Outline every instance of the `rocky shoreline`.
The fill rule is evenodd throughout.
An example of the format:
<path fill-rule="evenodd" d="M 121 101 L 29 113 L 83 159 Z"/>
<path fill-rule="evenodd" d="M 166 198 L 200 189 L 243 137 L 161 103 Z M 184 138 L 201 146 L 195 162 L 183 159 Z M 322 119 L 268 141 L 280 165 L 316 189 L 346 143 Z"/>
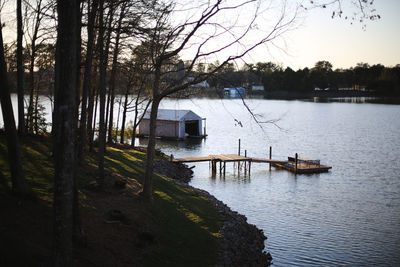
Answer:
<path fill-rule="evenodd" d="M 216 266 L 220 267 L 227 266 L 270 266 L 272 262 L 272 256 L 268 253 L 264 252 L 264 240 L 267 239 L 262 230 L 258 229 L 255 225 L 249 224 L 246 217 L 232 210 L 225 204 L 204 190 L 192 187 L 188 183 L 192 177 L 193 171 L 184 164 L 170 162 L 164 160 L 155 162 L 154 169 L 156 172 L 173 179 L 182 187 L 189 188 L 196 192 L 201 196 L 209 200 L 213 206 L 215 206 L 223 222 L 220 234 L 221 234 L 220 249 Z"/>

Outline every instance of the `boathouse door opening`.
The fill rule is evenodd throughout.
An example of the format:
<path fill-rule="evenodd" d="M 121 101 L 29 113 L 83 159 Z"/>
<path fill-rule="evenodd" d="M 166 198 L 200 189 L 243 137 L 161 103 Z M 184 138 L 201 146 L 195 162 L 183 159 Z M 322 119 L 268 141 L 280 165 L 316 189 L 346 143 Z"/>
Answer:
<path fill-rule="evenodd" d="M 199 122 L 196 120 L 188 120 L 190 121 L 185 121 L 185 133 L 189 135 L 190 136 L 200 136 L 199 127 Z"/>
<path fill-rule="evenodd" d="M 203 120 L 205 120 L 193 112 L 189 110 L 182 110 L 162 109 L 158 110 L 156 125 L 156 136 L 162 138 L 167 138 L 171 139 L 182 140 L 188 137 L 199 138 L 204 138 L 206 135 L 204 126 L 204 134 L 202 131 Z M 148 110 L 143 116 L 142 120 L 139 125 L 139 132 L 138 136 L 148 136 L 150 131 L 150 113 Z"/>

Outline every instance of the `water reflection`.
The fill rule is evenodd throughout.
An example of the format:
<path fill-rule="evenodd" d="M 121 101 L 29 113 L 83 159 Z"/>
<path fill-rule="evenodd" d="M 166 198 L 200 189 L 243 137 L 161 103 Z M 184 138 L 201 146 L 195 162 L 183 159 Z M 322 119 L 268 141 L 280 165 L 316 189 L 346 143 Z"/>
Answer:
<path fill-rule="evenodd" d="M 360 100 L 351 101 L 340 99 L 328 103 L 308 101 L 246 100 L 253 112 L 267 118 L 283 118 L 279 122 L 280 127 L 289 131 L 282 131 L 270 125 L 266 125 L 263 130 L 255 123 L 240 100 L 197 99 L 191 100 L 167 100 L 161 103 L 161 108 L 190 109 L 207 119 L 207 140 L 187 140 L 183 142 L 157 140 L 157 147 L 167 154 L 182 157 L 206 156 L 212 154 L 237 154 L 237 139 L 242 138 L 242 150 L 246 149 L 249 155 L 256 157 L 267 157 L 269 145 L 273 147 L 273 158 L 293 156 L 296 152 L 307 158 L 316 159 L 334 167 L 329 173 L 297 176 L 284 170 L 268 169 L 268 164 L 252 164 L 250 177 L 239 176 L 232 163 L 228 165 L 225 178 L 218 175 L 212 179 L 208 163 L 189 164 L 195 167 L 191 185 L 208 191 L 233 209 L 247 216 L 249 222 L 264 230 L 269 239 L 264 243 L 274 258 L 274 266 L 398 266 L 400 259 L 400 160 L 400 122 L 400 105 L 350 104 L 379 101 L 375 99 L 364 98 Z M 138 144 L 147 145 L 147 139 L 139 139 Z M 242 121 L 243 127 L 236 126 L 235 119 Z"/>
<path fill-rule="evenodd" d="M 202 139 L 192 138 L 194 139 L 190 138 L 189 139 L 181 140 L 182 141 L 174 140 L 168 140 L 162 139 L 164 140 L 158 139 L 157 142 L 157 147 L 162 150 L 165 148 L 172 148 L 183 149 L 188 151 L 201 149 L 201 145 L 202 147 L 206 141 Z M 138 144 L 141 146 L 147 146 L 148 142 L 148 138 L 138 138 Z"/>
<path fill-rule="evenodd" d="M 343 97 L 331 98 L 319 97 L 315 97 L 311 100 L 305 100 L 306 102 L 309 101 L 316 103 L 359 103 L 363 104 L 365 103 L 386 104 L 400 104 L 400 98 L 391 98 L 371 97 Z"/>
<path fill-rule="evenodd" d="M 266 157 L 269 145 L 273 145 L 273 157 L 287 157 L 297 152 L 306 158 L 317 159 L 334 167 L 329 173 L 306 175 L 295 175 L 284 170 L 276 170 L 268 171 L 268 164 L 252 164 L 250 177 L 245 177 L 242 172 L 239 176 L 232 163 L 228 165 L 225 178 L 217 173 L 215 178 L 211 178 L 211 171 L 207 163 L 195 163 L 194 176 L 191 185 L 208 191 L 237 211 L 247 216 L 250 223 L 254 223 L 268 235 L 266 246 L 274 258 L 274 266 L 335 266 L 339 265 L 360 266 L 374 266 L 378 265 L 395 266 L 400 260 L 400 249 L 398 245 L 400 238 L 400 199 L 398 195 L 400 188 L 400 161 L 395 161 L 388 165 L 387 159 L 400 158 L 400 123 L 397 119 L 400 115 L 400 107 L 388 105 L 358 105 L 348 104 L 371 101 L 365 98 L 353 101 L 342 99 L 328 104 L 296 101 L 251 100 L 249 104 L 253 107 L 255 112 L 273 117 L 282 113 L 288 113 L 279 125 L 290 131 L 284 132 L 268 126 L 264 131 L 254 124 L 241 104 L 235 101 L 224 101 L 222 106 L 218 100 L 197 100 L 195 105 L 185 101 L 164 103 L 164 107 L 173 108 L 192 109 L 207 118 L 209 136 L 205 142 L 194 145 L 158 142 L 158 147 L 167 153 L 182 157 L 237 153 L 237 139 L 242 138 L 242 149 L 248 150 L 248 155 L 256 157 Z M 236 127 L 234 123 L 230 123 L 233 117 L 243 122 L 243 127 Z"/>

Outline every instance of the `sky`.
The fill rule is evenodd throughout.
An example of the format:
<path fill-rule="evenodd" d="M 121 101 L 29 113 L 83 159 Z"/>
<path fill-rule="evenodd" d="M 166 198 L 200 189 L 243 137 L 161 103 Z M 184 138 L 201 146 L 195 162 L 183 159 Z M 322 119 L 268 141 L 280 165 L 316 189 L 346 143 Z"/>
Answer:
<path fill-rule="evenodd" d="M 382 64 L 386 66 L 394 66 L 400 63 L 400 0 L 375 0 L 375 6 L 377 10 L 377 14 L 381 16 L 380 20 L 368 22 L 365 31 L 360 23 L 354 23 L 352 26 L 348 21 L 341 19 L 332 19 L 329 12 L 320 9 L 312 11 L 305 16 L 302 25 L 298 28 L 290 32 L 285 34 L 286 47 L 285 52 L 275 50 L 265 57 L 265 61 L 279 62 L 294 69 L 314 66 L 315 62 L 322 60 L 326 60 L 332 63 L 334 69 L 354 67 L 357 63 L 364 62 L 371 65 L 378 64 Z"/>
<path fill-rule="evenodd" d="M 374 3 L 378 15 L 382 16 L 380 20 L 366 22 L 366 29 L 363 29 L 362 24 L 358 23 L 351 25 L 349 21 L 338 18 L 332 19 L 331 14 L 332 10 L 328 8 L 327 9 L 317 8 L 302 15 L 301 25 L 290 31 L 283 34 L 281 38 L 277 41 L 280 50 L 271 45 L 261 47 L 245 59 L 245 63 L 267 62 L 269 61 L 280 64 L 284 67 L 290 67 L 295 70 L 306 67 L 311 68 L 317 61 L 326 60 L 332 63 L 334 69 L 339 68 L 350 68 L 361 62 L 372 65 L 377 64 L 382 64 L 390 67 L 400 63 L 400 0 L 375 0 Z M 5 39 L 12 39 L 15 35 L 15 31 L 7 31 L 3 32 Z M 7 22 L 7 13 L 3 10 L 2 18 L 3 22 Z M 10 8 L 9 12 L 14 14 L 14 8 Z M 239 17 L 245 17 L 245 14 L 240 14 Z M 353 0 L 346 0 L 345 2 L 349 2 Z"/>
<path fill-rule="evenodd" d="M 294 23 L 290 23 L 289 30 L 252 51 L 236 64 L 239 69 L 245 63 L 270 62 L 278 63 L 284 67 L 290 67 L 295 70 L 306 67 L 312 68 L 317 61 L 325 60 L 330 62 L 334 69 L 355 67 L 359 63 L 368 63 L 369 65 L 382 64 L 389 67 L 400 64 L 400 0 L 373 0 L 374 4 L 369 6 L 377 10 L 374 14 L 379 14 L 381 18 L 373 21 L 369 20 L 364 23 L 357 22 L 351 23 L 352 14 L 361 10 L 352 4 L 355 0 L 341 0 L 344 14 L 341 18 L 337 17 L 332 19 L 332 12 L 337 6 L 336 4 L 328 5 L 327 8 L 301 9 Z M 288 7 L 285 18 L 290 19 L 299 2 L 305 4 L 310 0 L 259 0 L 265 13 L 261 13 L 256 23 L 258 29 L 251 33 L 251 37 L 241 43 L 256 44 L 262 37 L 268 34 L 280 16 L 282 7 Z M 219 17 L 215 22 L 228 24 L 238 19 L 238 25 L 246 25 L 246 20 L 251 20 L 253 11 L 250 4 L 243 9 L 239 9 L 237 14 L 233 12 Z M 213 58 L 208 59 L 207 63 L 217 61 L 222 62 L 231 55 L 236 53 L 233 48 Z M 214 43 L 215 47 L 221 47 L 229 41 L 229 36 L 223 35 Z M 239 0 L 229 0 L 228 3 L 242 2 Z M 335 1 L 322 0 L 318 2 L 330 3 Z M 211 35 L 206 29 L 204 36 Z M 237 27 L 238 33 L 243 28 Z M 193 58 L 188 54 L 187 59 Z M 231 16 L 231 20 L 226 18 Z M 346 15 L 349 19 L 345 20 Z"/>

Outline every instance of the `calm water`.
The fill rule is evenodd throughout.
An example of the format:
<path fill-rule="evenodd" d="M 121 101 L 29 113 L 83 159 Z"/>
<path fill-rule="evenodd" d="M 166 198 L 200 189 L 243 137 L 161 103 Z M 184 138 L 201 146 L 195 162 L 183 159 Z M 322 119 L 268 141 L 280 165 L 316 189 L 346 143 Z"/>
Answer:
<path fill-rule="evenodd" d="M 267 164 L 252 164 L 251 177 L 237 176 L 232 165 L 228 165 L 226 178 L 212 178 L 208 163 L 190 164 L 196 165 L 191 185 L 208 191 L 237 211 L 246 215 L 249 221 L 265 231 L 268 238 L 266 246 L 273 256 L 275 266 L 400 266 L 400 105 L 336 103 L 318 103 L 293 101 L 248 100 L 249 107 L 257 114 L 264 115 L 264 120 L 280 118 L 278 124 L 281 129 L 270 124 L 261 129 L 252 119 L 240 100 L 196 100 L 176 101 L 168 100 L 163 103 L 162 108 L 191 109 L 207 120 L 208 139 L 200 142 L 159 142 L 158 146 L 165 152 L 176 157 L 229 153 L 237 153 L 238 138 L 242 139 L 242 148 L 251 156 L 262 157 L 268 154 L 269 146 L 273 146 L 273 158 L 284 158 L 297 152 L 300 156 L 315 159 L 334 167 L 329 173 L 310 175 L 295 175 L 283 170 L 273 170 L 269 173 Z M 234 120 L 241 121 L 243 128 Z"/>
<path fill-rule="evenodd" d="M 249 107 L 256 114 L 265 116 L 259 120 L 280 119 L 277 127 L 271 124 L 264 125 L 262 130 L 254 121 L 240 100 L 164 100 L 161 108 L 190 109 L 207 119 L 207 139 L 202 141 L 182 142 L 158 142 L 158 147 L 168 154 L 178 157 L 216 154 L 237 153 L 238 138 L 242 139 L 242 154 L 246 148 L 248 156 L 267 157 L 269 146 L 273 146 L 273 158 L 282 159 L 297 152 L 302 157 L 317 159 L 333 168 L 329 173 L 310 175 L 295 175 L 286 171 L 273 169 L 269 173 L 267 164 L 252 164 L 251 177 L 236 174 L 232 165 L 228 164 L 226 177 L 212 178 L 208 163 L 189 164 L 195 166 L 192 185 L 208 191 L 237 211 L 247 216 L 249 222 L 263 229 L 268 238 L 266 248 L 273 255 L 274 266 L 400 266 L 400 105 L 341 103 L 319 103 L 296 101 L 247 100 Z M 145 145 L 146 139 L 139 142 Z"/>

